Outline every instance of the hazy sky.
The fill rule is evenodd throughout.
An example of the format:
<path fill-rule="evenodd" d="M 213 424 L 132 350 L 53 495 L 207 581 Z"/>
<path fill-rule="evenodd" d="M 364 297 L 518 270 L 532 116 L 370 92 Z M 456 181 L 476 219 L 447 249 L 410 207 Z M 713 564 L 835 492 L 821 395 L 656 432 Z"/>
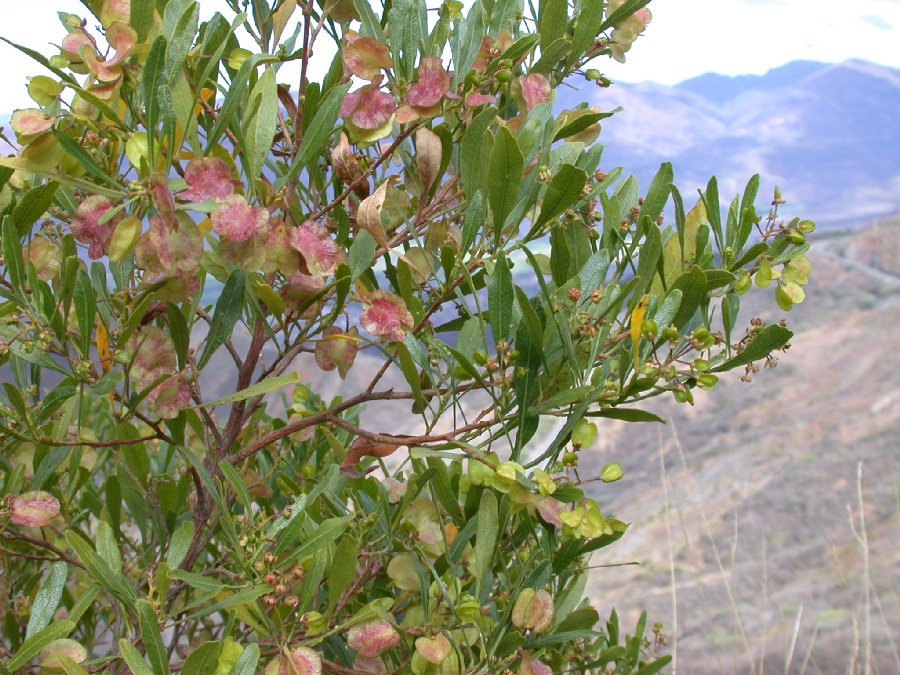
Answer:
<path fill-rule="evenodd" d="M 806 59 L 835 62 L 850 58 L 859 58 L 900 68 L 900 0 L 656 0 L 650 4 L 654 18 L 644 37 L 640 38 L 628 56 L 628 62 L 622 66 L 606 58 L 596 66 L 614 78 L 624 81 L 652 80 L 670 84 L 710 71 L 731 75 L 762 72 L 795 59 Z M 0 26 L 0 35 L 36 50 L 51 53 L 50 42 L 59 43 L 64 33 L 55 13 L 59 10 L 84 15 L 85 9 L 78 0 L 0 0 L 4 19 Z M 25 76 L 43 73 L 41 67 L 4 43 L 0 43 L 0 112 L 33 105 L 25 92 Z M 202 16 L 207 17 L 225 4 L 222 0 L 201 0 Z"/>

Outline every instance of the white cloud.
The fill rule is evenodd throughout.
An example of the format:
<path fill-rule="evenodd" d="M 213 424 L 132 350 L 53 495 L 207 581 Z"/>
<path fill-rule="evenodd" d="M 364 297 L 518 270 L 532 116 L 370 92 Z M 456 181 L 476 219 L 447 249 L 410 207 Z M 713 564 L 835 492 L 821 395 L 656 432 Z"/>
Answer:
<path fill-rule="evenodd" d="M 900 50 L 893 30 L 885 30 L 883 26 L 900 27 L 900 2 L 894 0 L 699 0 L 654 0 L 650 6 L 655 16 L 644 37 L 640 38 L 628 56 L 628 63 L 623 66 L 604 58 L 597 66 L 615 79 L 626 81 L 653 80 L 670 84 L 710 71 L 726 74 L 760 73 L 794 59 L 830 61 L 858 58 L 900 67 Z M 52 53 L 51 43 L 58 43 L 65 33 L 56 16 L 58 10 L 84 15 L 85 9 L 79 0 L 0 0 L 0 9 L 5 9 L 0 35 L 38 51 Z M 0 42 L 0 112 L 33 105 L 26 93 L 26 76 L 42 73 L 43 68 L 7 45 Z M 224 0 L 201 0 L 203 18 L 226 6 Z M 285 66 L 280 76 L 283 81 L 297 82 L 297 63 Z M 330 55 L 319 51 L 315 73 L 327 67 Z"/>

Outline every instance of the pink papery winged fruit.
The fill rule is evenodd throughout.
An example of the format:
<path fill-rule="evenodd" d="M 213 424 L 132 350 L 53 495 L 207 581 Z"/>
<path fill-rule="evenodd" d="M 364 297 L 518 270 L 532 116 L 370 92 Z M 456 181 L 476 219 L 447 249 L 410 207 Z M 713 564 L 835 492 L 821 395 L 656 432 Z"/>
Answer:
<path fill-rule="evenodd" d="M 365 330 L 371 334 L 384 339 L 399 341 L 403 339 L 407 331 L 412 328 L 413 322 L 412 316 L 402 299 L 392 293 L 381 290 L 375 290 L 364 300 L 368 306 L 360 317 L 360 321 Z"/>

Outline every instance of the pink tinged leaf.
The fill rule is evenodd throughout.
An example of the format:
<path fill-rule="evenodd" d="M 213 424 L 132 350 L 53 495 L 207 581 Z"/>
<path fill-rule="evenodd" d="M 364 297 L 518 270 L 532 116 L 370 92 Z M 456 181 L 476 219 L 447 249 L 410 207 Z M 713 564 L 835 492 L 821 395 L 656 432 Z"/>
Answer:
<path fill-rule="evenodd" d="M 391 624 L 385 619 L 377 619 L 351 628 L 348 635 L 348 643 L 350 647 L 364 656 L 369 657 L 375 657 L 385 650 L 395 646 L 400 642 L 401 636 Z"/>
<path fill-rule="evenodd" d="M 345 37 L 346 42 L 341 52 L 342 60 L 346 68 L 354 75 L 365 80 L 373 80 L 380 74 L 382 69 L 392 68 L 393 64 L 388 46 L 373 37 L 360 37 L 350 30 Z"/>
<path fill-rule="evenodd" d="M 376 290 L 367 297 L 368 308 L 360 315 L 360 321 L 365 330 L 373 335 L 389 340 L 399 341 L 403 339 L 407 330 L 411 329 L 413 322 L 412 316 L 401 298 L 389 292 L 381 290 Z"/>
<path fill-rule="evenodd" d="M 184 178 L 188 185 L 188 189 L 180 193 L 180 197 L 189 202 L 200 202 L 210 199 L 221 200 L 228 197 L 234 193 L 234 179 L 228 166 L 223 160 L 212 157 L 203 157 L 191 160 L 187 166 Z"/>
<path fill-rule="evenodd" d="M 536 507 L 542 519 L 549 524 L 561 529 L 563 525 L 560 515 L 564 509 L 565 505 L 561 502 L 550 497 L 539 497 L 535 502 Z"/>
<path fill-rule="evenodd" d="M 168 334 L 161 328 L 154 326 L 145 326 L 139 331 L 133 334 L 128 343 L 128 348 L 133 357 L 130 373 L 141 388 L 145 388 L 164 376 L 171 374 L 176 370 L 176 356 L 174 344 Z"/>
<path fill-rule="evenodd" d="M 59 514 L 60 508 L 59 501 L 50 493 L 42 491 L 32 491 L 15 496 L 10 499 L 10 522 L 14 524 L 29 527 L 42 527 L 47 525 Z"/>
<path fill-rule="evenodd" d="M 526 110 L 530 111 L 539 104 L 550 101 L 551 90 L 550 83 L 544 75 L 539 73 L 531 73 L 518 78 L 518 82 L 521 88 L 523 98 L 526 106 Z"/>
<path fill-rule="evenodd" d="M 14 112 L 10 120 L 10 125 L 18 136 L 23 137 L 33 136 L 44 132 L 50 129 L 53 125 L 56 118 L 48 115 L 40 109 L 28 108 L 30 109 L 21 109 Z"/>
<path fill-rule="evenodd" d="M 90 195 L 77 207 L 75 215 L 71 223 L 71 231 L 76 240 L 89 245 L 89 258 L 98 259 L 103 256 L 119 218 L 117 215 L 101 223 L 103 217 L 113 206 L 106 197 L 99 195 Z"/>
<path fill-rule="evenodd" d="M 315 221 L 307 221 L 290 231 L 290 238 L 291 246 L 301 254 L 306 264 L 308 274 L 315 276 L 325 276 L 333 273 L 336 267 L 341 261 L 340 250 L 336 243 L 329 234 L 327 229 L 320 223 Z"/>
<path fill-rule="evenodd" d="M 174 419 L 186 407 L 190 404 L 191 398 L 190 386 L 181 373 L 167 379 L 153 389 L 148 395 L 146 399 L 148 406 L 153 413 L 162 419 Z"/>
<path fill-rule="evenodd" d="M 379 90 L 380 76 L 373 83 L 347 95 L 342 103 L 340 111 L 343 118 L 359 129 L 368 130 L 378 129 L 387 123 L 397 108 L 396 103 L 391 95 Z"/>
<path fill-rule="evenodd" d="M 316 344 L 315 353 L 315 360 L 320 369 L 327 372 L 337 369 L 341 379 L 345 379 L 356 358 L 359 343 L 358 332 L 355 326 L 350 328 L 346 333 L 333 325 L 323 331 L 323 338 Z"/>
<path fill-rule="evenodd" d="M 408 91 L 406 95 L 406 101 L 411 105 L 418 108 L 429 108 L 438 104 L 442 98 L 448 93 L 451 81 L 450 73 L 443 68 L 440 57 L 434 56 L 427 56 L 422 59 L 418 71 L 418 81 Z"/>
<path fill-rule="evenodd" d="M 488 104 L 492 104 L 496 102 L 497 98 L 495 95 L 490 95 L 478 93 L 472 93 L 465 97 L 465 104 L 470 107 L 475 107 Z"/>
<path fill-rule="evenodd" d="M 236 241 L 242 241 L 247 239 L 264 228 L 269 221 L 269 212 L 264 208 L 248 204 L 243 196 L 234 194 L 226 198 L 212 214 L 211 218 L 213 229 L 221 236 Z"/>

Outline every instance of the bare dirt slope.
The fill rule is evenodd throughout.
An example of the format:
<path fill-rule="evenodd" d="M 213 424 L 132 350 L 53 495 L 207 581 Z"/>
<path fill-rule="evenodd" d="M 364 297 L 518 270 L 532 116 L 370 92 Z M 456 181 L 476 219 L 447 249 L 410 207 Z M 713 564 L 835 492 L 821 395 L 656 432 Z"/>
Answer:
<path fill-rule="evenodd" d="M 874 673 L 900 673 L 900 367 L 900 221 L 894 220 L 852 235 L 834 237 L 813 246 L 813 272 L 807 301 L 792 311 L 793 347 L 775 369 L 762 370 L 750 385 L 735 381 L 720 384 L 723 390 L 700 396 L 694 408 L 661 402 L 653 408 L 671 421 L 666 426 L 611 424 L 602 431 L 602 445 L 593 451 L 595 464 L 618 460 L 626 471 L 626 480 L 594 489 L 600 504 L 634 525 L 619 545 L 597 555 L 594 565 L 639 561 L 639 566 L 597 568 L 589 590 L 604 610 L 614 606 L 633 623 L 642 607 L 649 610 L 650 621 L 662 621 L 675 644 L 677 669 L 683 673 L 860 673 L 870 657 Z M 772 291 L 753 290 L 744 303 L 752 313 L 753 295 Z M 861 466 L 861 503 L 856 472 Z"/>

